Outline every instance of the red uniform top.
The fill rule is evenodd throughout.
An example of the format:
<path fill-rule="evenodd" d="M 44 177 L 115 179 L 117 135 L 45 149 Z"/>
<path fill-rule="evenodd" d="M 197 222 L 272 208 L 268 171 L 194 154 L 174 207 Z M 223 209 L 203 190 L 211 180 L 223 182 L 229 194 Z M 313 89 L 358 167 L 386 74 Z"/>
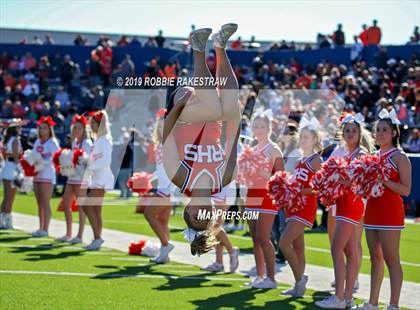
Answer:
<path fill-rule="evenodd" d="M 250 209 L 264 213 L 271 214 L 277 214 L 278 208 L 272 201 L 267 191 L 266 186 L 268 179 L 263 176 L 258 175 L 252 180 L 253 184 L 252 188 L 248 188 L 247 194 L 246 205 L 246 209 Z M 271 159 L 270 151 L 274 148 L 274 144 L 270 141 L 263 147 L 259 149 L 257 146 L 252 149 L 257 152 L 262 153 L 271 163 L 272 157 Z M 265 172 L 269 173 L 272 171 L 267 171 Z"/>
<path fill-rule="evenodd" d="M 397 193 L 386 187 L 385 186 L 383 195 L 376 198 L 370 198 L 367 203 L 364 220 L 364 229 L 390 230 L 400 230 L 404 229 L 404 221 L 405 215 L 403 202 L 401 196 Z M 392 167 L 390 176 L 390 180 L 394 182 L 400 182 L 399 172 L 395 163 L 393 162 L 391 157 L 401 151 L 397 148 L 393 148 L 383 154 L 379 153 L 382 158 L 384 158 L 390 162 Z"/>
<path fill-rule="evenodd" d="M 343 196 L 336 200 L 336 220 L 345 221 L 354 224 L 358 224 L 363 216 L 364 210 L 364 202 L 360 197 L 356 197 L 353 192 L 349 189 Z M 350 163 L 354 159 L 356 155 L 366 153 L 359 147 L 350 154 L 344 157 Z"/>
<path fill-rule="evenodd" d="M 181 161 L 181 165 L 187 170 L 187 176 L 180 190 L 187 195 L 191 196 L 194 186 L 201 175 L 207 174 L 212 181 L 212 194 L 220 192 L 223 188 L 222 179 L 222 169 L 226 162 L 224 151 L 220 144 L 221 129 L 222 123 L 214 121 L 212 122 L 185 123 L 176 123 L 174 130 L 174 136 Z"/>
<path fill-rule="evenodd" d="M 317 207 L 317 196 L 312 194 L 304 195 L 305 199 L 304 207 L 296 212 L 293 212 L 286 208 L 286 221 L 297 221 L 302 223 L 311 228 L 315 220 Z M 293 179 L 298 180 L 300 184 L 302 184 L 303 188 L 309 188 L 311 187 L 310 183 L 315 174 L 315 171 L 310 164 L 313 159 L 318 156 L 319 158 L 319 153 L 315 153 L 307 157 L 300 159 L 296 164 L 295 168 L 293 172 Z"/>

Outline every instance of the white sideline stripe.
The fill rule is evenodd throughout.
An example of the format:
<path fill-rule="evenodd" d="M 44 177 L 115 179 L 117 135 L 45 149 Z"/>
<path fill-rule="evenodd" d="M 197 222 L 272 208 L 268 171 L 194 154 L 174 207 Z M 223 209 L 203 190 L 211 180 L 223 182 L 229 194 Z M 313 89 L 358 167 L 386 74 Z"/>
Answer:
<path fill-rule="evenodd" d="M 155 266 L 161 268 L 192 268 L 195 266 L 188 265 L 182 266 L 184 265 L 175 265 L 159 264 L 139 264 L 136 266 L 145 266 L 143 267 L 151 266 L 151 267 Z"/>
<path fill-rule="evenodd" d="M 0 244 L 0 247 L 5 247 L 5 248 L 9 247 L 14 248 L 18 247 L 29 248 L 51 249 L 58 249 L 77 250 L 83 250 L 83 248 L 81 247 L 71 246 L 67 246 L 61 247 L 53 245 L 37 245 L 17 244 Z M 122 253 L 118 253 L 102 251 L 101 252 L 85 251 L 86 254 L 94 255 L 98 255 L 119 256 L 124 256 L 127 254 Z"/>
<path fill-rule="evenodd" d="M 306 249 L 319 252 L 328 253 L 330 254 L 330 250 L 315 247 L 311 247 L 305 246 L 305 250 Z M 408 262 L 400 261 L 401 265 L 404 265 L 416 267 L 420 267 L 420 264 L 419 264 Z M 368 256 L 363 256 L 363 259 L 370 260 L 370 257 Z"/>
<path fill-rule="evenodd" d="M 65 272 L 43 271 L 14 270 L 0 270 L 0 274 L 13 274 L 36 275 L 45 275 L 68 276 L 93 277 L 111 278 L 120 277 L 140 278 L 157 279 L 162 279 L 167 278 L 171 279 L 175 279 L 198 280 L 224 281 L 238 282 L 245 282 L 249 281 L 248 279 L 230 278 L 203 277 L 195 276 L 187 276 L 161 275 L 142 275 L 118 273 L 119 274 L 101 274 L 87 273 Z"/>

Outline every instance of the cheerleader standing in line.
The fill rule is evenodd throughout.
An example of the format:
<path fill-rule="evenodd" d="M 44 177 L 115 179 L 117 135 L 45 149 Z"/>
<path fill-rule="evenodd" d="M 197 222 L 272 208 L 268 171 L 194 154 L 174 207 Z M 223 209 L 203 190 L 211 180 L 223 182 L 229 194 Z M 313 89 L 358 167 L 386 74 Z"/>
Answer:
<path fill-rule="evenodd" d="M 316 305 L 322 308 L 328 308 L 343 309 L 354 306 L 353 296 L 353 292 L 362 257 L 361 237 L 363 229 L 361 224 L 363 218 L 364 208 L 364 203 L 360 197 L 356 197 L 350 189 L 352 183 L 348 180 L 341 179 L 339 182 L 345 185 L 349 189 L 346 193 L 336 201 L 336 226 L 332 237 L 331 248 L 331 253 L 333 258 L 335 278 L 335 295 L 330 296 L 321 301 L 314 302 Z M 374 147 L 372 138 L 369 133 L 364 127 L 364 117 L 359 113 L 355 116 L 349 115 L 342 120 L 342 135 L 345 145 L 346 153 L 344 157 L 349 163 L 356 158 L 371 152 Z"/>
<path fill-rule="evenodd" d="M 16 119 L 9 122 L 7 127 L 4 141 L 5 149 L 5 165 L 1 171 L 0 176 L 3 182 L 4 196 L 1 203 L 0 224 L 0 229 L 13 229 L 12 213 L 12 208 L 17 188 L 13 184 L 13 180 L 15 179 L 16 173 L 19 173 L 19 156 L 23 150 L 20 141 L 20 136 L 21 128 L 20 119 Z"/>
<path fill-rule="evenodd" d="M 38 137 L 34 144 L 33 150 L 41 155 L 44 162 L 44 168 L 38 172 L 33 181 L 34 183 L 34 191 L 38 206 L 39 224 L 39 229 L 31 234 L 35 237 L 43 237 L 48 236 L 48 230 L 51 218 L 51 210 L 50 201 L 52 196 L 53 188 L 56 182 L 56 171 L 52 159 L 54 153 L 59 149 L 59 145 L 55 137 L 53 127 L 55 123 L 50 116 L 44 116 L 39 119 L 37 123 Z"/>
<path fill-rule="evenodd" d="M 93 231 L 94 239 L 90 244 L 84 247 L 87 250 L 99 250 L 104 241 L 101 237 L 102 231 L 102 215 L 101 215 L 103 199 L 106 190 L 114 189 L 114 176 L 111 170 L 112 152 L 112 138 L 110 134 L 110 126 L 106 112 L 102 110 L 94 113 L 90 119 L 90 125 L 93 132 L 96 136 L 93 145 L 86 171 L 82 183 L 88 184 L 89 192 L 87 195 L 87 200 L 83 199 L 81 204 L 84 211 L 88 218 Z"/>
<path fill-rule="evenodd" d="M 65 191 L 63 195 L 63 202 L 66 224 L 66 235 L 58 239 L 59 241 L 66 242 L 73 244 L 82 243 L 82 239 L 85 223 L 86 216 L 82 209 L 79 206 L 79 228 L 77 236 L 71 239 L 72 233 L 72 208 L 71 208 L 73 200 L 86 195 L 85 189 L 81 188 L 83 174 L 76 173 L 76 175 L 68 178 L 67 181 Z M 89 122 L 85 117 L 77 115 L 73 118 L 71 128 L 72 150 L 78 149 L 82 149 L 89 155 L 92 148 L 92 143 L 89 137 L 88 126 Z"/>
<path fill-rule="evenodd" d="M 389 271 L 391 287 L 390 303 L 387 309 L 390 310 L 398 309 L 400 295 L 403 279 L 403 273 L 400 261 L 400 242 L 401 230 L 404 229 L 404 223 L 405 215 L 403 202 L 401 196 L 409 196 L 411 189 L 411 164 L 406 154 L 402 152 L 399 146 L 400 131 L 398 126 L 400 123 L 394 110 L 388 111 L 384 108 L 379 114 L 379 120 L 376 125 L 376 143 L 380 148 L 378 155 L 382 158 L 390 163 L 392 167 L 391 171 L 390 180 L 384 182 L 385 189 L 382 196 L 368 199 L 364 219 L 364 227 L 366 231 L 366 237 L 371 259 L 371 284 L 369 301 L 357 307 L 361 309 L 379 309 L 378 302 L 382 282 L 384 275 L 384 261 L 387 266 Z"/>
<path fill-rule="evenodd" d="M 282 252 L 291 267 L 295 280 L 295 286 L 282 292 L 283 295 L 290 295 L 296 297 L 302 297 L 305 293 L 308 276 L 304 274 L 305 269 L 304 236 L 304 231 L 306 227 L 311 228 L 316 218 L 317 204 L 317 198 L 310 186 L 310 182 L 316 171 L 320 168 L 322 160 L 318 152 L 321 150 L 321 139 L 316 128 L 320 125 L 314 117 L 310 122 L 303 118 L 300 125 L 301 129 L 299 135 L 299 143 L 303 157 L 297 162 L 292 176 L 303 185 L 302 191 L 305 201 L 303 208 L 295 212 L 286 209 L 286 227 L 280 238 L 279 244 Z"/>
<path fill-rule="evenodd" d="M 264 114 L 259 114 L 254 119 L 252 125 L 253 136 L 258 140 L 258 145 L 254 147 L 254 151 L 261 153 L 267 158 L 270 163 L 271 171 L 265 171 L 262 168 L 258 175 L 253 181 L 252 187 L 248 189 L 246 201 L 246 211 L 255 211 L 259 213 L 258 219 L 248 221 L 249 226 L 254 246 L 254 254 L 256 265 L 257 277 L 251 281 L 248 285 L 256 288 L 272 289 L 278 287 L 275 278 L 275 254 L 274 247 L 271 241 L 271 235 L 274 219 L 279 209 L 273 203 L 266 188 L 266 183 L 274 172 L 284 169 L 282 154 L 277 144 L 270 140 L 271 130 L 271 122 L 268 116 Z"/>

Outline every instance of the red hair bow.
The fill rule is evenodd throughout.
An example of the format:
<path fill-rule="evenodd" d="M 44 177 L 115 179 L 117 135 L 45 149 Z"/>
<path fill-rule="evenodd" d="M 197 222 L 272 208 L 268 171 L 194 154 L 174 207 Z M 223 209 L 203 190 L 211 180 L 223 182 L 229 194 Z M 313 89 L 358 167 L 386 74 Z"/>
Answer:
<path fill-rule="evenodd" d="M 43 123 L 45 123 L 52 127 L 53 126 L 57 125 L 56 124 L 51 117 L 52 116 L 43 116 L 37 121 L 36 125 L 39 126 Z"/>
<path fill-rule="evenodd" d="M 343 118 L 347 118 L 346 117 L 354 115 L 353 113 L 343 112 L 342 112 L 338 119 L 339 124 L 341 125 L 343 120 L 345 119 Z"/>
<path fill-rule="evenodd" d="M 79 116 L 80 115 L 75 115 L 71 123 L 71 125 L 73 125 L 77 122 L 79 122 L 83 124 L 83 126 L 84 126 L 88 125 L 88 121 L 85 117 L 81 115 Z"/>
<path fill-rule="evenodd" d="M 96 123 L 101 123 L 103 117 L 103 113 L 100 111 L 92 111 L 94 112 L 90 112 L 89 111 L 88 116 L 94 119 Z"/>
<path fill-rule="evenodd" d="M 157 118 L 161 118 L 165 116 L 167 111 L 165 108 L 161 108 L 161 109 L 157 111 L 155 115 Z"/>

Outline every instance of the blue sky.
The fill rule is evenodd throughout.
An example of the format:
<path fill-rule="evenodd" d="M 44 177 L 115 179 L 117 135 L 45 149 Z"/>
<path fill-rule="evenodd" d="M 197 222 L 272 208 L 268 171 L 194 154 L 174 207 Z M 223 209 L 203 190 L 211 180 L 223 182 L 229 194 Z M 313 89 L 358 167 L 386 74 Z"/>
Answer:
<path fill-rule="evenodd" d="M 239 24 L 238 34 L 244 39 L 248 39 L 253 35 L 262 40 L 276 40 L 314 41 L 318 32 L 331 33 L 340 21 L 343 25 L 347 36 L 346 41 L 350 43 L 352 35 L 360 32 L 361 24 L 365 23 L 370 24 L 375 17 L 383 31 L 383 43 L 400 44 L 406 42 L 412 33 L 415 24 L 420 25 L 420 0 L 332 0 L 318 1 L 314 0 L 272 1 L 241 0 L 231 1 L 158 1 L 128 0 L 124 1 L 62 0 L 0 0 L 0 27 L 98 32 L 119 34 L 123 33 L 144 35 L 155 34 L 161 28 L 166 36 L 185 36 L 189 31 L 191 23 L 199 27 L 211 27 L 215 29 L 225 22 L 235 22 Z"/>

